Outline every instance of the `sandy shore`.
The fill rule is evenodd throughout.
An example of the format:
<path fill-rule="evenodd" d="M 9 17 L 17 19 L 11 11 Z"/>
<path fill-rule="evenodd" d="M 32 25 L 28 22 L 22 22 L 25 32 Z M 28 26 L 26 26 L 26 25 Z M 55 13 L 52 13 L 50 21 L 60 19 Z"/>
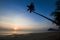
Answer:
<path fill-rule="evenodd" d="M 17 34 L 5 36 L 4 37 L 0 37 L 0 40 L 60 40 L 60 32 L 45 32 L 43 33 L 33 33 L 27 34 L 17 35 Z M 2 36 L 2 35 L 1 34 L 1 36 Z"/>

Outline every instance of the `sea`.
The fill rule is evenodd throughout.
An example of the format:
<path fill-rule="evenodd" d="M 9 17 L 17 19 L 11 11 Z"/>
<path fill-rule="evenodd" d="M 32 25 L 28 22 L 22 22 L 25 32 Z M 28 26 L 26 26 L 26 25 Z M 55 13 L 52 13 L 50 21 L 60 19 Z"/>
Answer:
<path fill-rule="evenodd" d="M 25 34 L 34 33 L 38 33 L 47 32 L 51 32 L 49 31 L 0 31 L 0 35 L 8 35 L 19 34 Z"/>

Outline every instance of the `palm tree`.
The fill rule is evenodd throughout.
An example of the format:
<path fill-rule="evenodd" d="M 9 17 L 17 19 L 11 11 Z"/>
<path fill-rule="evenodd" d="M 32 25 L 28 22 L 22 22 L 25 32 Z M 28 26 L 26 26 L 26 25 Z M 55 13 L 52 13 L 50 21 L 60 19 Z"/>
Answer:
<path fill-rule="evenodd" d="M 50 15 L 54 16 L 54 20 L 58 23 L 56 24 L 60 26 L 60 0 L 58 0 L 56 3 L 56 8 L 55 12 L 54 12 Z M 60 27 L 59 26 L 59 28 L 60 28 Z"/>
<path fill-rule="evenodd" d="M 30 11 L 30 14 L 32 12 L 38 15 L 43 17 L 56 24 L 59 24 L 57 22 L 43 15 L 36 12 L 33 11 L 35 11 L 34 4 L 32 2 L 31 4 L 26 7 L 28 7 L 28 11 Z"/>

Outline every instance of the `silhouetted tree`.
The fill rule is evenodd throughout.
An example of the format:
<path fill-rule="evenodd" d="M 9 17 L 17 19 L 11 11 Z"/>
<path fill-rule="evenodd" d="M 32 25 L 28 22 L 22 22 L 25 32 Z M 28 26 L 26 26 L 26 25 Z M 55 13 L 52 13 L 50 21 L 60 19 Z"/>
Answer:
<path fill-rule="evenodd" d="M 30 11 L 30 14 L 32 12 L 36 14 L 45 18 L 56 24 L 58 24 L 58 23 L 51 19 L 43 15 L 36 12 L 33 11 L 35 11 L 34 6 L 34 4 L 32 2 L 31 4 L 26 7 L 28 7 L 28 11 Z"/>
<path fill-rule="evenodd" d="M 56 3 L 56 10 L 50 15 L 54 16 L 54 20 L 57 22 L 57 26 L 58 24 L 60 29 L 60 0 L 58 0 Z"/>
<path fill-rule="evenodd" d="M 28 7 L 28 11 L 30 11 L 30 13 L 34 11 L 35 9 L 34 8 L 34 4 L 32 2 L 29 7 L 29 5 L 26 7 Z"/>

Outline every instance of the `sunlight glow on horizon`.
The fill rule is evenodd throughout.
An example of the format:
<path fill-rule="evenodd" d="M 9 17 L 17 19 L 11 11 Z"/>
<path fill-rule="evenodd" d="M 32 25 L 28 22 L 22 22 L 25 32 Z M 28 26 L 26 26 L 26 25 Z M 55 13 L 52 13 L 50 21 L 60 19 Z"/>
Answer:
<path fill-rule="evenodd" d="M 1 21 L 0 19 L 1 23 L 0 21 L 1 25 L 0 26 L 4 27 L 2 28 L 6 28 L 10 29 L 8 28 L 16 30 L 19 29 L 24 29 L 22 30 L 26 29 L 25 30 L 29 29 L 27 30 L 32 29 L 36 29 L 34 28 L 35 26 L 34 25 L 40 26 L 39 25 L 41 26 L 40 29 L 42 26 L 42 25 L 35 21 L 23 14 L 23 13 L 19 15 L 10 13 L 10 15 L 6 14 L 8 15 L 5 15 L 1 16 Z"/>
<path fill-rule="evenodd" d="M 41 30 L 39 29 L 43 30 L 47 29 L 46 30 L 50 28 L 55 28 L 56 26 L 57 25 L 53 25 L 52 22 L 51 22 L 48 20 L 44 18 L 33 13 L 28 13 L 30 12 L 26 10 L 28 9 L 27 6 L 28 5 L 32 2 L 34 3 L 35 7 L 35 12 L 40 13 L 45 16 L 52 19 L 55 18 L 49 15 L 55 10 L 56 6 L 56 4 L 55 6 L 56 2 L 55 4 L 56 0 L 23 0 L 25 1 L 21 0 L 0 0 L 0 4 L 1 2 L 0 7 L 0 30 L 6 30 L 4 29 L 11 30 L 18 30 L 16 29 L 21 30 Z"/>
<path fill-rule="evenodd" d="M 14 11 L 7 11 L 9 12 L 5 11 L 7 12 L 2 12 L 2 15 L 0 17 L 0 25 L 1 23 L 0 27 L 10 29 L 14 29 L 12 28 L 16 27 L 20 30 L 37 30 L 41 29 L 41 30 L 49 28 L 48 26 L 50 26 L 48 24 L 41 22 L 43 21 L 40 22 L 36 20 L 33 18 L 32 18 L 28 15 L 26 15 L 23 11 L 22 13 Z M 5 13 L 5 14 L 4 15 L 4 13 Z"/>
<path fill-rule="evenodd" d="M 18 30 L 18 28 L 16 27 L 12 28 L 15 30 Z"/>

